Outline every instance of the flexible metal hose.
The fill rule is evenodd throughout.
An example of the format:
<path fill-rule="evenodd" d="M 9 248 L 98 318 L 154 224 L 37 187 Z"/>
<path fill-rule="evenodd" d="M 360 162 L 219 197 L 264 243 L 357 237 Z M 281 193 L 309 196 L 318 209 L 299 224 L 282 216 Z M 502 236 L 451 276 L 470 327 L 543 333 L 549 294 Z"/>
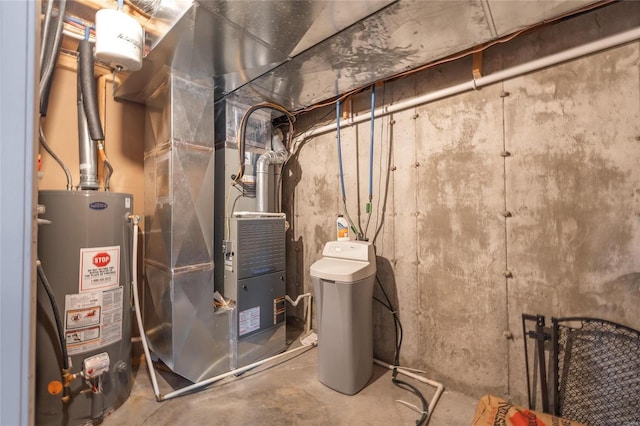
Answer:
<path fill-rule="evenodd" d="M 51 43 L 51 50 L 47 49 L 43 56 L 44 63 L 41 63 L 41 77 L 39 86 L 40 94 L 40 115 L 44 117 L 47 115 L 49 96 L 59 49 L 62 39 L 63 21 L 66 8 L 66 0 L 59 0 L 58 17 L 56 24 L 56 28 L 52 42 L 47 39 L 43 40 L 46 48 Z"/>
<path fill-rule="evenodd" d="M 72 177 L 70 171 L 62 161 L 49 146 L 43 131 L 42 125 L 40 124 L 39 130 L 40 138 L 39 136 L 40 142 L 42 146 L 61 167 L 66 175 L 67 183 L 67 190 L 72 190 Z"/>

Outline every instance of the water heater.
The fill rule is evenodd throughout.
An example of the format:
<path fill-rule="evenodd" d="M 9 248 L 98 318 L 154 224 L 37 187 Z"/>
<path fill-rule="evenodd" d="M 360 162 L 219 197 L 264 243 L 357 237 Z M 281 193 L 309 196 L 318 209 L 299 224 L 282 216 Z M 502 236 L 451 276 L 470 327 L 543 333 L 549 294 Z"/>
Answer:
<path fill-rule="evenodd" d="M 42 285 L 38 284 L 36 348 L 36 425 L 69 425 L 98 423 L 102 417 L 121 405 L 129 396 L 131 389 L 131 248 L 132 226 L 128 220 L 133 211 L 132 195 L 106 192 L 52 190 L 39 192 L 38 203 L 46 209 L 40 216 L 38 256 L 57 303 L 70 363 L 70 372 L 79 375 L 71 382 L 69 402 L 62 402 L 61 377 L 62 354 L 51 304 Z"/>

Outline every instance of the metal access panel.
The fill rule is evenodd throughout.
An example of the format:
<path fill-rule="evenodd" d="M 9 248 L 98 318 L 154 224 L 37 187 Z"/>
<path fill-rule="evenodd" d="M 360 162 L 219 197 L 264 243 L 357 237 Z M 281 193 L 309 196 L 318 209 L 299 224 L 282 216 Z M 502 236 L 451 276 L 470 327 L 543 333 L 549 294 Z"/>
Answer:
<path fill-rule="evenodd" d="M 285 290 L 284 275 L 280 272 L 244 279 L 239 281 L 239 294 L 237 306 L 238 312 L 238 338 L 247 337 L 252 334 L 256 334 L 265 329 L 275 326 L 284 321 L 284 296 Z"/>
<path fill-rule="evenodd" d="M 243 366 L 270 355 L 280 352 L 285 349 L 285 232 L 284 217 L 231 218 L 230 225 L 231 239 L 225 250 L 224 272 L 225 296 L 236 301 L 237 321 L 237 338 L 236 359 L 237 367 Z"/>

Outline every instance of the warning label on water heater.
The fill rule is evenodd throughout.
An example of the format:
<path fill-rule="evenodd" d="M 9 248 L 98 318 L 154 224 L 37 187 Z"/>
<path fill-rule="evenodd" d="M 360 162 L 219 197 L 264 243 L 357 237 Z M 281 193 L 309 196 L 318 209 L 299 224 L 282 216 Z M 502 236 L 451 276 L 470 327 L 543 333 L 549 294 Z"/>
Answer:
<path fill-rule="evenodd" d="M 120 253 L 120 246 L 85 248 L 80 249 L 80 266 L 79 289 L 80 293 L 119 287 Z"/>
<path fill-rule="evenodd" d="M 65 296 L 65 336 L 68 353 L 72 355 L 98 349 L 122 339 L 123 302 L 123 288 L 119 287 L 108 291 L 87 292 L 79 294 L 69 294 Z"/>

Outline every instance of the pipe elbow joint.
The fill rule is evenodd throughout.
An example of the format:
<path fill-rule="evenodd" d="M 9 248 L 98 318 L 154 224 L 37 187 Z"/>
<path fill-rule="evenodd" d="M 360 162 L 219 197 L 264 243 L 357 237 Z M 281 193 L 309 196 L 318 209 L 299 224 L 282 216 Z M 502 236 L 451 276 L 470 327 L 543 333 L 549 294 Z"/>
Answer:
<path fill-rule="evenodd" d="M 262 154 L 258 159 L 256 163 L 256 173 L 266 173 L 271 162 L 270 161 L 270 155 L 272 151 L 269 151 L 269 152 Z"/>
<path fill-rule="evenodd" d="M 274 164 L 280 164 L 284 163 L 287 159 L 288 155 L 288 151 L 283 147 L 275 151 L 269 151 L 263 154 L 259 157 L 257 161 L 256 168 L 257 172 L 264 172 L 268 171 L 268 166 Z"/>

